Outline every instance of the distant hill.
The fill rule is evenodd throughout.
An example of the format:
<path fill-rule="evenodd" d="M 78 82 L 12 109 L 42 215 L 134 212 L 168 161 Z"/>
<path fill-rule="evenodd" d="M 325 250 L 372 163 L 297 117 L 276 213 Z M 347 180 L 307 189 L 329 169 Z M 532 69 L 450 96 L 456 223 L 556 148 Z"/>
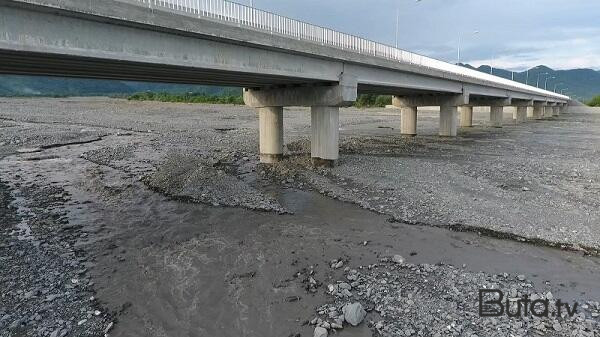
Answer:
<path fill-rule="evenodd" d="M 550 91 L 554 90 L 555 84 L 562 83 L 557 88 L 558 93 L 560 88 L 568 88 L 567 91 L 572 98 L 582 98 L 587 101 L 600 94 L 600 71 L 589 69 L 555 70 L 545 66 L 541 65 L 529 70 L 529 79 L 527 83 L 536 87 L 539 73 L 540 80 L 539 87 L 544 89 L 545 79 L 549 76 L 547 87 Z M 508 70 L 493 68 L 493 75 L 499 76 L 508 79 L 512 79 L 512 73 Z M 461 64 L 462 66 L 490 74 L 490 65 L 484 65 L 477 68 L 467 64 Z M 514 73 L 514 80 L 523 83 L 527 81 L 527 71 Z"/>
<path fill-rule="evenodd" d="M 198 93 L 204 93 L 210 95 L 233 94 L 241 94 L 241 89 L 237 88 L 197 85 L 189 85 L 124 81 L 54 77 L 40 76 L 0 75 L 0 96 L 96 96 L 125 95 L 147 91 L 172 93 L 174 94 L 191 92 Z"/>

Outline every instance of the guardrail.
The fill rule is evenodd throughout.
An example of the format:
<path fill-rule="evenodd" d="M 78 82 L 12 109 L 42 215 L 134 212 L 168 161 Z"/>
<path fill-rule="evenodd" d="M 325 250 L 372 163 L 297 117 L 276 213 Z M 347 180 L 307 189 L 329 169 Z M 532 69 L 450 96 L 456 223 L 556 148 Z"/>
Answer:
<path fill-rule="evenodd" d="M 492 84 L 500 84 L 517 89 L 525 90 L 543 95 L 565 99 L 569 99 L 569 97 L 514 81 L 442 61 L 352 35 L 343 33 L 319 26 L 288 18 L 283 16 L 225 0 L 134 0 L 140 3 L 146 4 L 152 7 L 169 9 L 195 16 L 214 19 L 235 25 L 248 27 L 296 39 L 334 47 L 344 50 L 414 65 L 488 82 Z"/>

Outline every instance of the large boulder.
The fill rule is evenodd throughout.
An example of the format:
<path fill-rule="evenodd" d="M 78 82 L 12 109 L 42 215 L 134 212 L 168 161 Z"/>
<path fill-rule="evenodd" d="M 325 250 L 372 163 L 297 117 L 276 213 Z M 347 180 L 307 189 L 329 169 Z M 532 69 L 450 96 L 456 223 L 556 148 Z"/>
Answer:
<path fill-rule="evenodd" d="M 345 321 L 352 325 L 352 326 L 356 326 L 360 324 L 364 319 L 366 315 L 366 312 L 363 307 L 360 303 L 356 302 L 351 304 L 346 304 L 342 309 L 344 316 Z"/>

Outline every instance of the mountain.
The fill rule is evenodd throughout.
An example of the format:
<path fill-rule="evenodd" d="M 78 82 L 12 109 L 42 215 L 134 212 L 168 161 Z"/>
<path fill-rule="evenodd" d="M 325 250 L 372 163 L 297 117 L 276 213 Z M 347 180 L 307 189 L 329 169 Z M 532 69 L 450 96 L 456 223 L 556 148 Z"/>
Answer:
<path fill-rule="evenodd" d="M 514 73 L 514 80 L 534 86 L 538 85 L 538 74 L 539 76 L 539 87 L 544 88 L 547 77 L 547 90 L 553 91 L 556 84 L 557 92 L 560 92 L 560 89 L 565 88 L 568 95 L 575 99 L 587 101 L 600 94 L 600 71 L 589 69 L 555 70 L 542 65 L 529 69 L 529 76 L 526 71 Z M 513 73 L 507 70 L 494 68 L 492 71 L 493 75 L 509 79 L 512 79 Z M 462 66 L 490 74 L 490 65 L 483 65 L 477 68 L 467 64 L 460 64 Z"/>
<path fill-rule="evenodd" d="M 241 94 L 241 89 L 237 88 L 196 85 L 170 84 L 127 81 L 87 79 L 38 76 L 4 75 L 0 75 L 0 96 L 93 96 L 124 95 L 147 91 L 157 92 L 178 93 L 194 92 L 195 93 L 203 93 L 211 95 L 230 94 Z"/>

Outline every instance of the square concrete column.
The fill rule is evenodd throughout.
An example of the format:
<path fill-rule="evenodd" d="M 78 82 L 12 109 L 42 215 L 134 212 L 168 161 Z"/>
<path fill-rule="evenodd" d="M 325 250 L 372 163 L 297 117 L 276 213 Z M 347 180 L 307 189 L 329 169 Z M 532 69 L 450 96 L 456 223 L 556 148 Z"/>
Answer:
<path fill-rule="evenodd" d="M 559 106 L 555 106 L 551 108 L 553 108 L 553 114 L 551 115 L 555 116 L 559 116 L 560 114 L 560 108 Z"/>
<path fill-rule="evenodd" d="M 440 107 L 440 124 L 439 135 L 445 137 L 453 137 L 457 136 L 458 116 L 458 106 L 451 106 L 447 105 Z"/>
<path fill-rule="evenodd" d="M 280 161 L 283 156 L 283 107 L 265 107 L 261 108 L 258 108 L 259 116 L 259 126 L 260 160 L 261 163 L 274 163 Z"/>
<path fill-rule="evenodd" d="M 472 127 L 473 125 L 473 107 L 471 106 L 463 106 L 459 109 L 461 109 L 460 120 L 460 126 L 463 127 Z"/>
<path fill-rule="evenodd" d="M 312 131 L 311 148 L 311 156 L 314 165 L 321 166 L 334 166 L 339 157 L 339 107 L 321 106 L 311 106 L 311 127 Z"/>
<path fill-rule="evenodd" d="M 416 136 L 417 132 L 417 107 L 401 107 L 401 134 L 405 136 Z"/>
<path fill-rule="evenodd" d="M 528 107 L 526 106 L 517 106 L 516 109 L 516 122 L 517 124 L 526 122 L 527 120 Z"/>
<path fill-rule="evenodd" d="M 527 118 L 532 118 L 534 117 L 533 113 L 534 107 L 532 106 L 528 107 L 527 108 Z"/>
<path fill-rule="evenodd" d="M 544 108 L 546 106 L 542 105 L 534 105 L 533 112 L 533 118 L 537 120 L 539 120 L 543 118 Z"/>
<path fill-rule="evenodd" d="M 490 125 L 491 127 L 502 128 L 503 122 L 503 117 L 504 107 L 502 106 L 491 106 L 490 113 Z"/>
<path fill-rule="evenodd" d="M 560 109 L 560 113 L 562 114 L 567 113 L 568 108 L 568 104 L 565 104 L 561 105 Z"/>
<path fill-rule="evenodd" d="M 544 112 L 543 116 L 544 118 L 548 118 L 552 117 L 553 112 L 553 107 L 551 106 L 547 106 L 544 108 Z"/>

